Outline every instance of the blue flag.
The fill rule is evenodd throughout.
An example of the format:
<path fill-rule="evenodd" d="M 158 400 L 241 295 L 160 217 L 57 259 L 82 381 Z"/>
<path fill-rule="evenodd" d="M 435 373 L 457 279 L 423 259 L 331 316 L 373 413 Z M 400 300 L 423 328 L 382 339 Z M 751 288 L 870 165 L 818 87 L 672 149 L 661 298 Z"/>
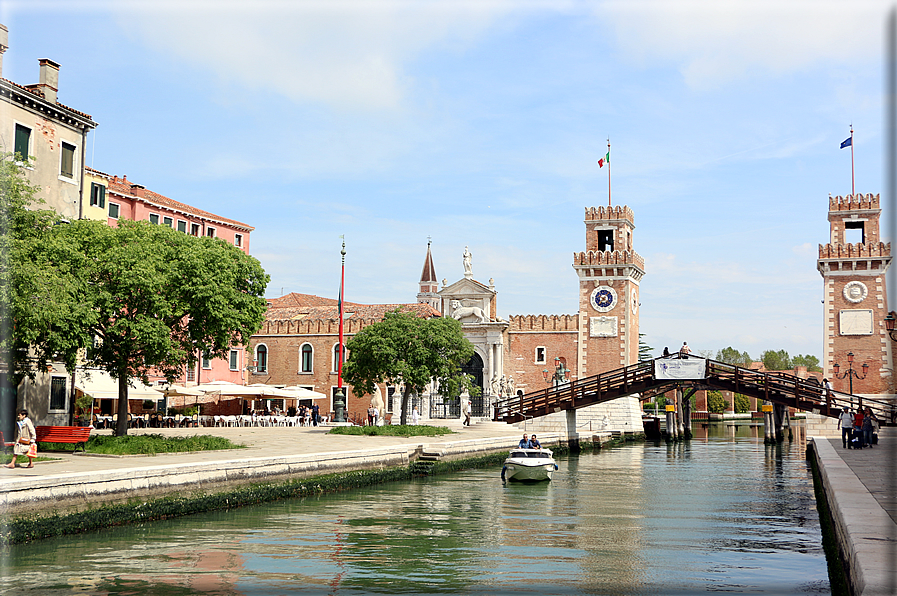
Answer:
<path fill-rule="evenodd" d="M 840 148 L 842 149 L 846 147 L 852 146 L 852 137 L 849 137 L 844 141 L 840 144 Z"/>

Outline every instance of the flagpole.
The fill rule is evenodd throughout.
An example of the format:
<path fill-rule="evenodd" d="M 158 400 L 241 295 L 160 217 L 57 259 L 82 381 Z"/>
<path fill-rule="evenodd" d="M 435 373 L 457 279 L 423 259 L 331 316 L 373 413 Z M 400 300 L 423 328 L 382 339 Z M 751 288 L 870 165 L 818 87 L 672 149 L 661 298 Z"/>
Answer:
<path fill-rule="evenodd" d="M 338 366 L 338 388 L 342 388 L 343 384 L 342 374 L 342 370 L 344 355 L 344 316 L 343 318 L 344 284 L 345 256 L 346 254 L 344 236 L 343 238 L 341 253 L 342 258 L 340 290 L 339 297 L 339 331 Z"/>
<path fill-rule="evenodd" d="M 851 149 L 851 169 L 852 191 L 852 196 L 855 196 L 854 166 L 854 153 L 853 132 L 852 123 L 850 127 Z"/>
<path fill-rule="evenodd" d="M 611 200 L 611 166 L 609 158 L 610 148 L 610 142 L 608 136 L 607 144 L 608 150 L 607 154 L 608 158 L 608 203 L 609 209 L 612 205 Z"/>

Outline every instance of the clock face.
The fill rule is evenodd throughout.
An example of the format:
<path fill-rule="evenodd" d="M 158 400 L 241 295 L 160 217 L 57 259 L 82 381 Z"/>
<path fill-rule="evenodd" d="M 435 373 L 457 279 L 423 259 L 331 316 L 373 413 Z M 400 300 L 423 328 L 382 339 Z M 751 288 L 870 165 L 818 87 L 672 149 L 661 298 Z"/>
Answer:
<path fill-rule="evenodd" d="M 606 286 L 599 286 L 592 291 L 590 298 L 590 304 L 597 312 L 608 312 L 616 306 L 617 300 L 617 295 L 613 288 Z"/>

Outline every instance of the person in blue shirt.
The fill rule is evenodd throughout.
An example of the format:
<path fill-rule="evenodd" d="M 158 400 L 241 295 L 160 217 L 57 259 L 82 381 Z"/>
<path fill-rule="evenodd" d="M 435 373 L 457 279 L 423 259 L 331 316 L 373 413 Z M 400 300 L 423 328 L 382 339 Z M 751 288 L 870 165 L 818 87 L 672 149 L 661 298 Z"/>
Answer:
<path fill-rule="evenodd" d="M 531 445 L 527 434 L 524 434 L 518 445 L 518 448 L 528 449 L 531 448 Z"/>
<path fill-rule="evenodd" d="M 542 447 L 535 434 L 533 434 L 530 439 L 530 448 L 533 449 L 541 449 Z"/>

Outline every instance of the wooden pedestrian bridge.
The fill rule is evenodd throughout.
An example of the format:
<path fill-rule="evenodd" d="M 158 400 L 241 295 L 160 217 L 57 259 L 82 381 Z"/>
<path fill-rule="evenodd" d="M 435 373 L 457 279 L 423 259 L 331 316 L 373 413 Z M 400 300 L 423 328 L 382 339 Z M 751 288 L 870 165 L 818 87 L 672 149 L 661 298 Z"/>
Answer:
<path fill-rule="evenodd" d="M 686 400 L 698 390 L 723 390 L 834 418 L 838 417 L 843 406 L 848 406 L 853 412 L 858 406 L 869 407 L 883 425 L 897 425 L 897 403 L 834 391 L 827 392 L 818 382 L 782 372 L 760 372 L 735 365 L 703 358 L 679 358 L 675 356 L 644 361 L 596 375 L 525 394 L 500 398 L 495 403 L 494 420 L 512 423 L 557 412 L 577 409 L 637 394 L 641 401 L 683 387 Z"/>

